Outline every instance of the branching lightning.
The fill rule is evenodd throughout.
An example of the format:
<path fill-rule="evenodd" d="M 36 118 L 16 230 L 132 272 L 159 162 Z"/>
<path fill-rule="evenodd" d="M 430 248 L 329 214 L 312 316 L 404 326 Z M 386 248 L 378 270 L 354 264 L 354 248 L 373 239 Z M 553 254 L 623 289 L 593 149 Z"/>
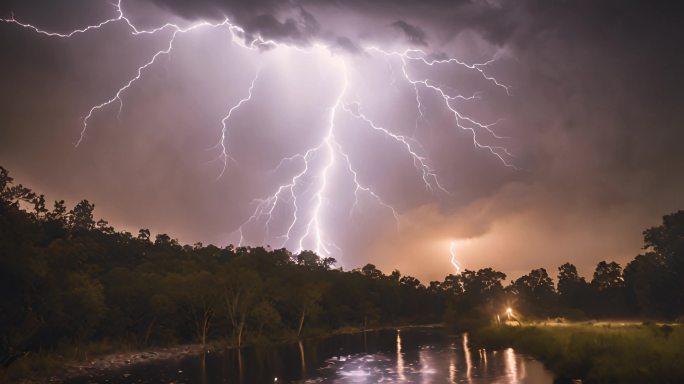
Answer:
<path fill-rule="evenodd" d="M 360 169 L 355 168 L 351 157 L 336 137 L 339 115 L 346 113 L 368 129 L 391 140 L 399 151 L 411 160 L 419 177 L 429 192 L 449 194 L 424 149 L 416 139 L 398 133 L 377 123 L 370 117 L 371 113 L 363 110 L 361 102 L 348 99 L 350 80 L 348 62 L 338 55 L 335 62 L 339 64 L 340 82 L 334 104 L 326 107 L 329 111 L 327 125 L 322 128 L 323 138 L 312 147 L 282 159 L 273 172 L 281 172 L 284 164 L 294 164 L 298 168 L 268 196 L 254 200 L 255 207 L 251 214 L 236 230 L 240 246 L 255 242 L 245 236 L 245 231 L 257 229 L 263 232 L 262 244 L 274 238 L 280 240 L 280 246 L 293 248 L 296 253 L 309 248 L 322 257 L 332 256 L 339 248 L 325 224 L 326 209 L 334 197 L 330 187 L 333 169 L 343 169 L 354 188 L 353 193 L 354 202 L 349 215 L 361 209 L 360 200 L 365 197 L 387 211 L 398 224 L 400 215 L 397 209 L 369 185 L 365 184 Z M 365 52 L 371 56 L 378 55 L 386 60 L 389 71 L 390 86 L 396 86 L 397 79 L 405 81 L 415 92 L 416 114 L 416 131 L 421 119 L 427 119 L 423 92 L 432 93 L 438 97 L 446 111 L 453 115 L 455 127 L 469 133 L 475 147 L 489 152 L 505 166 L 515 168 L 511 161 L 512 155 L 504 146 L 486 144 L 492 140 L 504 139 L 492 129 L 496 123 L 484 124 L 458 110 L 455 101 L 479 100 L 480 92 L 470 95 L 452 94 L 444 87 L 428 78 L 416 78 L 411 73 L 409 63 L 431 67 L 441 65 L 456 65 L 479 74 L 482 79 L 510 93 L 509 87 L 487 73 L 486 69 L 493 60 L 478 64 L 469 64 L 454 58 L 433 59 L 423 50 L 409 49 L 402 52 L 385 50 L 377 47 L 366 47 Z M 229 34 L 231 42 L 244 49 L 251 50 L 270 48 L 293 50 L 306 54 L 312 52 L 307 49 L 262 38 L 258 35 L 247 41 L 248 34 L 239 26 L 226 19 L 216 22 L 201 21 L 185 26 L 169 23 L 150 29 L 144 29 L 135 25 L 122 9 L 122 0 L 118 0 L 114 6 L 115 14 L 112 18 L 65 33 L 52 32 L 18 20 L 14 16 L 0 21 L 10 23 L 48 37 L 66 38 L 104 28 L 112 23 L 124 23 L 132 35 L 159 35 L 168 37 L 163 48 L 155 52 L 106 100 L 92 105 L 83 119 L 79 137 L 75 144 L 77 147 L 83 143 L 96 115 L 115 103 L 119 103 L 118 114 L 122 112 L 125 93 L 154 68 L 160 56 L 171 56 L 178 36 L 203 28 L 225 28 Z M 220 122 L 220 138 L 213 148 L 220 151 L 216 160 L 222 164 L 219 179 L 229 170 L 228 163 L 238 164 L 230 154 L 229 146 L 231 118 L 246 104 L 252 101 L 260 72 L 259 68 L 241 99 L 230 107 Z M 276 209 L 284 209 L 289 215 L 283 233 L 273 233 Z M 455 257 L 455 242 L 450 245 L 451 261 L 458 273 L 462 270 Z M 315 47 L 321 47 L 331 55 L 333 50 L 319 42 Z M 394 71 L 396 62 L 401 70 Z"/>
<path fill-rule="evenodd" d="M 471 133 L 473 144 L 478 148 L 487 150 L 499 159 L 505 166 L 518 169 L 508 161 L 512 155 L 505 147 L 488 145 L 481 142 L 479 131 L 483 131 L 497 139 L 504 139 L 491 128 L 498 122 L 488 124 L 482 123 L 462 113 L 451 102 L 455 100 L 470 100 L 479 98 L 478 94 L 467 96 L 458 94 L 452 95 L 436 83 L 427 78 L 417 79 L 412 78 L 408 70 L 408 61 L 417 61 L 429 66 L 453 63 L 479 72 L 484 79 L 509 92 L 511 88 L 503 84 L 491 76 L 487 75 L 483 68 L 492 63 L 493 59 L 481 64 L 466 64 L 456 59 L 428 60 L 425 52 L 421 50 L 409 49 L 402 52 L 386 51 L 377 47 L 372 46 L 365 48 L 369 51 L 376 52 L 386 56 L 394 56 L 400 59 L 402 73 L 405 80 L 415 88 L 418 109 L 422 116 L 418 87 L 419 85 L 437 94 L 444 102 L 444 106 L 453 114 L 456 127 Z"/>
<path fill-rule="evenodd" d="M 230 156 L 228 152 L 227 138 L 228 132 L 228 122 L 232 116 L 232 114 L 240 108 L 244 104 L 251 100 L 256 81 L 258 80 L 260 69 L 258 69 L 251 83 L 246 96 L 238 101 L 238 103 L 231 107 L 225 117 L 221 121 L 222 128 L 221 131 L 221 140 L 216 144 L 215 149 L 220 147 L 221 151 L 218 159 L 222 161 L 223 165 L 222 169 L 218 177 L 219 180 L 226 171 L 228 160 L 230 160 L 235 163 L 235 159 Z"/>

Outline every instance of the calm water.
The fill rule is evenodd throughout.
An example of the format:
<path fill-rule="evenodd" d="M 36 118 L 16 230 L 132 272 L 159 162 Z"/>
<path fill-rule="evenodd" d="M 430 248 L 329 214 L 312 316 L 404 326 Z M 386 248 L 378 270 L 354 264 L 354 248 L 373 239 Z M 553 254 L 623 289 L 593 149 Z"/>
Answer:
<path fill-rule="evenodd" d="M 73 380 L 68 383 L 274 383 L 397 383 L 553 383 L 553 376 L 539 362 L 519 354 L 512 349 L 496 351 L 480 350 L 468 346 L 467 335 L 450 336 L 440 329 L 405 329 L 400 331 L 392 330 L 376 331 L 363 334 L 337 336 L 323 340 L 305 342 L 287 346 L 244 349 L 241 354 L 231 350 L 172 361 L 151 363 L 113 372 L 106 375 Z"/>

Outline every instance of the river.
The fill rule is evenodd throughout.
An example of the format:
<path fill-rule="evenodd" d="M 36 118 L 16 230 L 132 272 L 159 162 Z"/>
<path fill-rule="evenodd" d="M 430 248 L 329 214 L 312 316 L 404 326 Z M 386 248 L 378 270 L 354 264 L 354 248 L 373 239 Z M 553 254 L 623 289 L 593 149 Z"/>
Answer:
<path fill-rule="evenodd" d="M 160 361 L 132 366 L 120 370 L 69 380 L 68 384 L 109 383 L 201 383 L 384 383 L 516 383 L 545 384 L 553 382 L 553 376 L 540 362 L 509 349 L 493 351 L 477 349 L 469 345 L 467 335 L 448 335 L 444 330 L 437 328 L 405 328 L 401 330 L 382 330 L 357 334 L 341 335 L 319 340 L 309 340 L 296 344 L 264 348 L 246 348 L 240 354 L 235 350 L 211 352 L 203 356 L 194 356 L 168 361 Z"/>

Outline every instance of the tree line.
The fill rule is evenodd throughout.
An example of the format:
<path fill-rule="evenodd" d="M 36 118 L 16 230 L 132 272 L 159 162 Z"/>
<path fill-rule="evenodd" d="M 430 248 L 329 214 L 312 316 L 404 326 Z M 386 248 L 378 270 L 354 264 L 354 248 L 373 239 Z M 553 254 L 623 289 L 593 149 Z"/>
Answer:
<path fill-rule="evenodd" d="M 684 210 L 664 217 L 663 225 L 645 231 L 645 251 L 623 269 L 617 263 L 599 262 L 591 281 L 586 281 L 569 262 L 559 268 L 557 287 L 544 268 L 534 270 L 504 286 L 506 274 L 489 268 L 446 276 L 444 280 L 425 283 L 395 270 L 387 275 L 371 264 L 349 271 L 335 267 L 336 259 L 322 258 L 308 250 L 295 255 L 285 249 L 204 245 L 183 245 L 165 233 L 153 237 L 147 228 L 135 234 L 115 230 L 106 220 L 94 218 L 94 205 L 84 199 L 69 210 L 64 201 L 57 201 L 48 210 L 45 197 L 20 184 L 16 184 L 6 169 L 0 167 L 0 318 L 0 360 L 29 351 L 50 350 L 102 341 L 114 341 L 137 347 L 226 340 L 239 347 L 247 342 L 282 341 L 324 334 L 347 327 L 360 329 L 378 325 L 414 324 L 443 322 L 465 329 L 487 323 L 509 305 L 528 318 L 562 316 L 574 318 L 630 316 L 673 318 L 682 315 L 684 304 Z"/>

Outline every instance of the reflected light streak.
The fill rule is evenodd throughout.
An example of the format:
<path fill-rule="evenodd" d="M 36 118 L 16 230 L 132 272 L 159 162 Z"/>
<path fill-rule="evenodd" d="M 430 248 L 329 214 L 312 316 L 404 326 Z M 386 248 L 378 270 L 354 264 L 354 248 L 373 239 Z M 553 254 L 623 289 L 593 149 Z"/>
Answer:
<path fill-rule="evenodd" d="M 488 363 L 487 358 L 487 352 L 485 349 L 481 349 L 480 352 L 481 358 L 483 362 L 485 370 L 486 370 L 487 364 Z"/>
<path fill-rule="evenodd" d="M 404 368 L 405 370 L 403 356 L 401 350 L 402 343 L 401 339 L 400 330 L 397 330 L 396 346 L 397 352 L 397 366 L 396 368 L 397 372 L 397 376 L 399 380 L 406 380 L 406 378 L 404 374 Z"/>
<path fill-rule="evenodd" d="M 451 351 L 449 363 L 449 382 L 453 384 L 457 383 L 456 382 L 457 374 L 456 362 L 455 349 L 452 348 Z"/>
<path fill-rule="evenodd" d="M 468 383 L 472 383 L 472 359 L 470 350 L 468 344 L 468 334 L 464 332 L 463 337 L 463 348 L 465 357 L 466 365 L 466 375 L 467 381 Z"/>
<path fill-rule="evenodd" d="M 303 341 L 300 340 L 298 343 L 298 347 L 300 355 L 301 367 L 302 374 L 303 376 L 306 372 L 306 362 Z"/>
<path fill-rule="evenodd" d="M 506 374 L 509 383 L 519 383 L 518 379 L 517 364 L 513 348 L 509 348 L 505 350 L 505 356 Z"/>

